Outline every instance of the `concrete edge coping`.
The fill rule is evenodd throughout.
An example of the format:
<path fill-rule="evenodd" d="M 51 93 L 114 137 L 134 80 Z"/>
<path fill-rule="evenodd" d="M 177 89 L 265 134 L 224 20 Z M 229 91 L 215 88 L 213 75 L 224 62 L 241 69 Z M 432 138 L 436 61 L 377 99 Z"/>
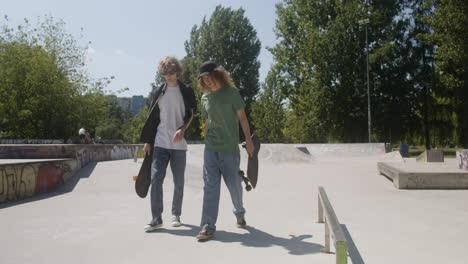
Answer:
<path fill-rule="evenodd" d="M 377 166 L 380 173 L 381 174 L 386 176 L 392 179 L 392 181 L 396 177 L 401 173 L 408 173 L 405 171 L 403 171 L 398 168 L 395 167 L 390 165 L 388 162 L 377 162 Z"/>
<path fill-rule="evenodd" d="M 61 158 L 59 159 L 0 159 L 0 166 L 7 165 L 25 164 L 28 163 L 42 163 L 53 162 L 66 161 L 77 160 L 73 158 Z M 2 162 L 2 161 L 6 161 L 7 162 Z"/>
<path fill-rule="evenodd" d="M 325 223 L 325 245 L 324 252 L 330 253 L 330 234 L 333 239 L 333 243 L 335 247 L 336 251 L 336 264 L 347 264 L 348 250 L 347 241 L 345 237 L 344 232 L 339 222 L 335 212 L 329 200 L 324 188 L 320 185 L 318 188 L 318 223 Z"/>

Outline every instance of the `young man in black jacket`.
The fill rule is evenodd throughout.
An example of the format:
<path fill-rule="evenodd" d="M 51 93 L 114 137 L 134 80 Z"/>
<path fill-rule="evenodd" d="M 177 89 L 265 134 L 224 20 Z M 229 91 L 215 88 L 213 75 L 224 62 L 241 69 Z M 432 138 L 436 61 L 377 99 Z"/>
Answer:
<path fill-rule="evenodd" d="M 182 68 L 179 61 L 173 57 L 164 57 L 161 61 L 158 67 L 158 72 L 164 77 L 166 82 L 156 90 L 151 106 L 149 115 L 142 130 L 141 141 L 145 143 L 143 149 L 147 156 L 152 157 L 151 172 L 151 203 L 152 219 L 145 229 L 148 232 L 161 227 L 163 223 L 161 215 L 163 211 L 163 191 L 162 187 L 168 164 L 170 163 L 173 175 L 174 187 L 174 193 L 172 205 L 172 226 L 181 226 L 180 218 L 183 198 L 187 143 L 184 137 L 185 132 L 191 122 L 196 104 L 194 92 L 190 86 L 183 83 L 178 80 L 182 72 Z"/>

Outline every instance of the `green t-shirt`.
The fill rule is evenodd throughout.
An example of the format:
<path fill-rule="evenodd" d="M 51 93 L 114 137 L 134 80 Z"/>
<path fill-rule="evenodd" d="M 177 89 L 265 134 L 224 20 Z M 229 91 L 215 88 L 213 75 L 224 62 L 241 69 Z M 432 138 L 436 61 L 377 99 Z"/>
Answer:
<path fill-rule="evenodd" d="M 205 149 L 209 151 L 234 153 L 239 152 L 239 122 L 236 111 L 245 107 L 245 103 L 243 101 L 237 88 L 228 86 L 225 86 L 218 90 L 203 95 L 201 99 L 202 107 L 202 116 L 204 119 L 208 119 L 208 130 L 205 139 Z"/>

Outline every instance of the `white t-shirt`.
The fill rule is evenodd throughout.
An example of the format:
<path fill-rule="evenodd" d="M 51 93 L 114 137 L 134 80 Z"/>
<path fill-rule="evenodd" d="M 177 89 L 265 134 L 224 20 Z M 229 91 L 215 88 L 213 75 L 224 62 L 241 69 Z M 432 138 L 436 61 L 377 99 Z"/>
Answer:
<path fill-rule="evenodd" d="M 158 105 L 160 109 L 160 123 L 159 123 L 155 140 L 155 147 L 160 147 L 168 149 L 187 150 L 187 143 L 185 139 L 177 143 L 173 143 L 173 138 L 176 132 L 184 123 L 185 108 L 183 98 L 179 86 L 173 87 L 168 86 L 165 92 L 159 100 Z"/>

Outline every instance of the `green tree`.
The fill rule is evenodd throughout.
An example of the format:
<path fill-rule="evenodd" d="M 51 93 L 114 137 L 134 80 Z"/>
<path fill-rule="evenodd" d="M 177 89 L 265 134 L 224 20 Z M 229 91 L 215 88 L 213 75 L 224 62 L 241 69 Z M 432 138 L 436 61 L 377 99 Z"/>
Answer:
<path fill-rule="evenodd" d="M 2 42 L 0 46 L 0 116 L 2 116 L 2 128 L 3 136 L 8 137 L 31 138 L 55 138 L 63 136 L 66 128 L 60 124 L 71 120 L 63 110 L 62 104 L 72 103 L 72 97 L 65 88 L 70 84 L 68 79 L 58 68 L 55 59 L 42 48 L 38 46 L 32 46 L 25 44 L 10 42 L 11 43 Z"/>
<path fill-rule="evenodd" d="M 145 107 L 142 111 L 132 118 L 131 118 L 129 122 L 125 123 L 123 127 L 124 134 L 123 135 L 124 141 L 130 143 L 139 143 L 140 141 L 140 135 L 147 117 L 149 113 L 149 111 L 148 107 Z"/>
<path fill-rule="evenodd" d="M 404 10 L 403 1 L 340 1 L 294 0 L 277 4 L 277 12 L 276 33 L 280 43 L 271 49 L 280 76 L 288 83 L 281 88 L 289 103 L 285 133 L 295 142 L 367 142 L 367 126 L 368 118 L 366 64 L 366 27 L 358 25 L 360 20 L 369 19 L 367 30 L 369 45 L 371 111 L 374 115 L 372 119 L 373 140 L 388 140 L 387 134 L 394 130 L 396 136 L 402 136 L 407 132 L 401 129 L 402 124 L 411 123 L 411 111 L 412 89 L 406 79 L 404 64 L 405 48 L 400 46 L 404 39 L 404 29 L 409 23 L 398 18 Z"/>
<path fill-rule="evenodd" d="M 124 139 L 124 134 L 125 124 L 130 121 L 132 117 L 132 113 L 130 109 L 124 109 L 118 105 L 117 98 L 115 95 L 108 95 L 104 97 L 108 105 L 110 105 L 110 109 L 107 117 L 101 118 L 98 123 L 96 129 L 96 135 L 102 139 Z"/>
<path fill-rule="evenodd" d="M 77 134 L 79 127 L 85 127 L 89 130 L 93 131 L 102 118 L 107 117 L 110 107 L 104 96 L 104 89 L 112 78 L 105 78 L 95 81 L 88 77 L 85 67 L 85 47 L 80 46 L 74 36 L 65 32 L 65 24 L 62 20 L 57 21 L 48 16 L 38 20 L 37 26 L 33 27 L 27 19 L 15 28 L 8 25 L 8 19 L 5 15 L 5 22 L 0 32 L 0 113 L 2 117 L 0 121 L 0 136 L 14 138 L 60 138 L 65 139 Z"/>
<path fill-rule="evenodd" d="M 282 85 L 281 80 L 278 79 L 279 75 L 278 76 L 274 70 L 269 72 L 265 82 L 262 86 L 262 92 L 257 96 L 256 100 L 252 104 L 252 108 L 251 117 L 252 123 L 255 127 L 255 132 L 263 142 L 274 143 L 281 143 L 285 141 L 285 137 L 283 133 L 283 129 L 285 125 L 285 114 L 283 98 L 279 87 Z"/>
<path fill-rule="evenodd" d="M 438 105 L 443 109 L 442 112 L 451 125 L 449 127 L 453 132 L 452 142 L 461 145 L 466 148 L 468 147 L 468 86 L 467 78 L 468 74 L 467 70 L 468 60 L 468 42 L 466 26 L 468 23 L 468 2 L 465 1 L 435 0 L 426 0 L 424 3 L 427 8 L 435 7 L 432 15 L 424 18 L 424 20 L 433 30 L 424 36 L 428 40 L 437 48 L 434 55 L 435 61 L 435 71 L 437 75 L 436 79 L 440 81 L 440 88 L 435 90 L 435 94 L 438 99 Z M 445 132 L 443 136 L 450 137 Z"/>

